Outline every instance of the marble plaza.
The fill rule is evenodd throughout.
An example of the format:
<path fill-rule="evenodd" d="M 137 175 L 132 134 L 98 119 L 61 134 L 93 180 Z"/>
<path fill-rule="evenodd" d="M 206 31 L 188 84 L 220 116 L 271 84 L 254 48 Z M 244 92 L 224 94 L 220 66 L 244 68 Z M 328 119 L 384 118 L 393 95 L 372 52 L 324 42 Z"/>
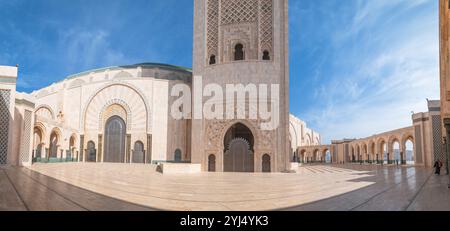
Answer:
<path fill-rule="evenodd" d="M 430 169 L 419 167 L 386 167 L 367 165 L 315 165 L 299 167 L 296 173 L 285 174 L 279 173 L 268 174 L 256 173 L 203 173 L 187 175 L 163 175 L 155 172 L 151 166 L 139 165 L 104 164 L 87 164 L 69 163 L 52 165 L 38 164 L 29 169 L 25 168 L 5 168 L 0 171 L 0 181 L 2 185 L 0 193 L 0 210 L 167 210 L 196 211 L 211 210 L 215 211 L 266 210 L 312 211 L 317 210 L 345 211 L 354 210 L 370 211 L 441 210 L 450 210 L 450 195 L 447 188 L 445 176 L 433 176 Z"/>

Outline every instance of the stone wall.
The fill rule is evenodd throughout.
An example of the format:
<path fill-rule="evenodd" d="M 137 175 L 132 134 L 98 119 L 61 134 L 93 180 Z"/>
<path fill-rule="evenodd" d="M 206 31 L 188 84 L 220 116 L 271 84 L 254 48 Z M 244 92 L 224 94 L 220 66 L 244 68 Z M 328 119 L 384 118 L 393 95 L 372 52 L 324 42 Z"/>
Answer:
<path fill-rule="evenodd" d="M 0 165 L 12 164 L 11 160 L 13 156 L 13 149 L 12 144 L 14 131 L 13 130 L 14 113 L 16 82 L 18 71 L 18 67 L 0 66 Z"/>

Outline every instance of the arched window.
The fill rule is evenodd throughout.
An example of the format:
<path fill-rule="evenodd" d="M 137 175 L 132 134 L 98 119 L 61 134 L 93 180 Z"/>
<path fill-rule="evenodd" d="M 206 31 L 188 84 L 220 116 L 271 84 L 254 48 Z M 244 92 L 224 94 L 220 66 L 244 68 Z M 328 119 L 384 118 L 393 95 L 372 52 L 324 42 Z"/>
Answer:
<path fill-rule="evenodd" d="M 234 60 L 237 61 L 243 60 L 245 59 L 244 50 L 244 46 L 242 44 L 238 43 L 237 45 L 236 43 L 234 54 Z"/>
<path fill-rule="evenodd" d="M 209 61 L 209 65 L 213 65 L 216 64 L 216 56 L 215 55 L 211 55 Z"/>
<path fill-rule="evenodd" d="M 263 53 L 263 58 L 261 59 L 266 60 L 271 60 L 269 51 L 265 50 Z"/>
<path fill-rule="evenodd" d="M 271 171 L 271 159 L 270 155 L 266 154 L 264 156 L 263 154 L 262 161 L 262 172 L 265 173 L 270 173 Z"/>
<path fill-rule="evenodd" d="M 174 159 L 176 163 L 182 162 L 182 151 L 179 149 L 177 149 L 174 154 Z"/>
<path fill-rule="evenodd" d="M 215 172 L 216 170 L 216 158 L 214 154 L 210 154 L 212 155 L 209 155 L 208 160 L 208 171 L 211 172 Z"/>
<path fill-rule="evenodd" d="M 34 142 L 33 157 L 37 158 L 41 158 L 42 152 L 41 154 L 42 149 L 43 137 L 43 133 L 41 129 L 37 127 L 35 127 L 34 130 Z"/>

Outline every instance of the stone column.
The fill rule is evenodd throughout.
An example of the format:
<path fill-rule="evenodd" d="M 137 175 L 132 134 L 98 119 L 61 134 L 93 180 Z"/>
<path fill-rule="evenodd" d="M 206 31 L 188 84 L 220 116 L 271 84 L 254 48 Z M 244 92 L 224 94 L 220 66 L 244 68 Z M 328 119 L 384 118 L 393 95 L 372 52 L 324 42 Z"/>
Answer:
<path fill-rule="evenodd" d="M 390 143 L 388 148 L 388 152 L 387 156 L 388 154 L 387 158 L 388 164 L 392 164 L 392 162 L 395 158 L 394 154 L 393 143 Z"/>

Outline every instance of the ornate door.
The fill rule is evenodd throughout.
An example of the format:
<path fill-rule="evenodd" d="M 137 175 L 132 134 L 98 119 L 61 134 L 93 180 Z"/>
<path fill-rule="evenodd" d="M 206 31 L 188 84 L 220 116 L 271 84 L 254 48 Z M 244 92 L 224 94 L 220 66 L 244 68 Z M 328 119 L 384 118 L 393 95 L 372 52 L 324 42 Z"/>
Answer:
<path fill-rule="evenodd" d="M 182 162 L 182 153 L 180 149 L 177 149 L 174 154 L 174 160 L 177 164 L 178 163 Z"/>
<path fill-rule="evenodd" d="M 271 159 L 270 155 L 266 154 L 262 157 L 262 172 L 266 173 L 270 173 L 271 171 Z"/>
<path fill-rule="evenodd" d="M 133 155 L 133 163 L 145 163 L 144 156 L 144 146 L 142 142 L 138 141 L 137 141 L 134 146 Z"/>
<path fill-rule="evenodd" d="M 208 171 L 211 172 L 215 172 L 216 170 L 216 159 L 215 155 L 211 154 L 208 158 Z"/>
<path fill-rule="evenodd" d="M 254 154 L 251 150 L 249 142 L 242 138 L 236 138 L 231 141 L 227 150 L 224 155 L 224 172 L 254 172 Z"/>
<path fill-rule="evenodd" d="M 125 147 L 126 129 L 126 125 L 123 119 L 118 116 L 113 116 L 106 122 L 104 138 L 105 142 L 104 155 L 104 162 L 117 163 L 125 163 Z"/>
<path fill-rule="evenodd" d="M 96 154 L 95 143 L 91 141 L 89 143 L 88 141 L 87 148 L 87 162 L 96 162 Z"/>

